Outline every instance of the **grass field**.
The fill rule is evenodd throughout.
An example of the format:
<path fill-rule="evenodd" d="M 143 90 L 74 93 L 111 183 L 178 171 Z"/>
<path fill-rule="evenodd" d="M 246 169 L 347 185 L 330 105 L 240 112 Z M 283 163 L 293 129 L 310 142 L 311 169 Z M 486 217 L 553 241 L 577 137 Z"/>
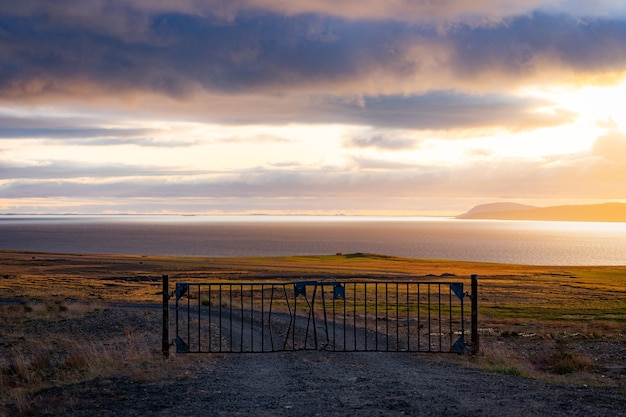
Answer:
<path fill-rule="evenodd" d="M 626 384 L 626 266 L 594 267 L 532 266 L 422 259 L 409 259 L 367 254 L 257 258 L 190 258 L 122 255 L 80 255 L 0 251 L 0 367 L 1 403 L 26 412 L 30 394 L 57 384 L 85 380 L 109 373 L 129 373 L 157 379 L 168 367 L 160 355 L 160 317 L 158 306 L 162 299 L 162 276 L 167 274 L 172 284 L 178 281 L 219 282 L 295 281 L 303 279 L 380 280 L 460 281 L 470 291 L 470 275 L 478 274 L 479 326 L 482 353 L 474 358 L 449 355 L 443 360 L 459 361 L 468 366 L 477 366 L 490 371 L 527 377 L 596 384 Z M 97 316 L 113 304 L 146 305 L 119 319 L 122 324 L 105 322 Z"/>
<path fill-rule="evenodd" d="M 432 279 L 464 282 L 469 289 L 469 276 L 476 273 L 479 277 L 480 315 L 487 319 L 518 319 L 578 321 L 605 320 L 616 322 L 626 322 L 626 266 L 599 266 L 581 267 L 529 266 L 441 260 L 410 259 L 364 254 L 354 254 L 326 256 L 257 258 L 195 258 L 42 254 L 11 252 L 0 252 L 0 289 L 3 297 L 55 299 L 143 302 L 160 302 L 161 275 L 168 274 L 171 281 L 210 281 L 289 280 L 311 277 L 332 277 L 344 279 Z"/>

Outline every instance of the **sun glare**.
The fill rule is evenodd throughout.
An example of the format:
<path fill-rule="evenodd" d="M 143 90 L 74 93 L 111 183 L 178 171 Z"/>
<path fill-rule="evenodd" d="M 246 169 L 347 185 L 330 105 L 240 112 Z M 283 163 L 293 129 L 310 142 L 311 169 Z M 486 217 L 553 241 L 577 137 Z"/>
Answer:
<path fill-rule="evenodd" d="M 575 113 L 579 122 L 598 124 L 614 123 L 616 128 L 626 128 L 626 108 L 623 104 L 624 97 L 626 97 L 626 76 L 618 84 L 603 86 L 583 86 L 578 88 L 566 87 L 557 87 L 541 89 L 542 90 L 535 89 L 527 91 L 532 95 L 552 101 L 554 104 L 553 108 L 567 110 Z"/>

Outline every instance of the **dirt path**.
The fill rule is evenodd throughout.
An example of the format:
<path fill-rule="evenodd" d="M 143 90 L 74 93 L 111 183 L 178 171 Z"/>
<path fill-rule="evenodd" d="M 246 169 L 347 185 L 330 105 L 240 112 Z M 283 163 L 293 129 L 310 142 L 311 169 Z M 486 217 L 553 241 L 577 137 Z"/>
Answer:
<path fill-rule="evenodd" d="M 233 354 L 211 359 L 196 359 L 195 369 L 176 378 L 157 382 L 138 382 L 125 377 L 101 378 L 79 385 L 54 388 L 43 394 L 53 402 L 73 402 L 67 415 L 82 416 L 196 416 L 204 415 L 227 416 L 387 416 L 405 415 L 426 416 L 461 415 L 486 416 L 622 416 L 625 396 L 624 387 L 594 387 L 558 385 L 511 376 L 491 374 L 441 361 L 429 356 L 418 356 L 400 353 L 333 353 L 308 351 L 265 354 Z"/>
<path fill-rule="evenodd" d="M 122 336 L 132 327 L 134 340 L 140 348 L 140 356 L 127 362 L 134 368 L 74 384 L 53 383 L 50 387 L 33 394 L 25 415 L 50 416 L 358 416 L 437 416 L 460 415 L 485 416 L 622 416 L 626 396 L 626 386 L 622 384 L 610 387 L 556 384 L 527 378 L 490 373 L 462 365 L 448 355 L 393 353 L 346 353 L 313 351 L 243 354 L 173 354 L 166 362 L 158 354 L 160 321 L 150 305 L 116 304 L 104 310 L 51 321 L 29 320 L 10 330 L 27 335 L 4 344 L 2 353 L 7 355 L 29 347 L 24 343 L 32 336 L 44 334 L 48 340 L 55 340 L 56 336 L 71 337 L 122 351 L 129 342 Z M 12 405 L 6 407 L 0 416 L 18 415 Z M 143 373 L 142 357 L 147 358 L 150 368 Z"/>

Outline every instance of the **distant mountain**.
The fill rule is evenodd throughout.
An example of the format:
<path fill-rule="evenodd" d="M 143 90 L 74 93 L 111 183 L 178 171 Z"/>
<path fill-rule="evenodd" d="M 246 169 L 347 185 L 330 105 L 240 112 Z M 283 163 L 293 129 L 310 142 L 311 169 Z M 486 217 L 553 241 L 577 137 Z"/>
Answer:
<path fill-rule="evenodd" d="M 497 203 L 492 203 L 480 205 L 476 206 L 466 213 L 461 215 L 457 216 L 457 218 L 472 218 L 466 216 L 471 216 L 484 213 L 503 212 L 516 211 L 520 211 L 532 209 L 536 209 L 538 207 L 533 206 L 515 203 L 505 202 L 499 202 Z"/>
<path fill-rule="evenodd" d="M 602 222 L 626 222 L 626 203 L 609 203 L 590 205 L 570 205 L 546 207 L 537 207 L 513 203 L 494 203 L 476 206 L 469 211 L 456 217 L 459 219 L 484 219 L 507 220 L 535 220 L 558 221 L 579 221 Z"/>

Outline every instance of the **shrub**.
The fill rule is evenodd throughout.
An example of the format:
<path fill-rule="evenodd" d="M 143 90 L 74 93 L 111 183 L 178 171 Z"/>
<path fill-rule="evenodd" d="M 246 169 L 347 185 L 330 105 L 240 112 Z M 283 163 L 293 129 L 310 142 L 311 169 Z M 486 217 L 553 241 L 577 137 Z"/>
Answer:
<path fill-rule="evenodd" d="M 559 375 L 569 374 L 590 369 L 593 367 L 592 361 L 587 357 L 577 352 L 572 351 L 562 339 L 557 339 L 554 350 L 540 357 L 536 361 L 540 369 L 546 371 Z"/>

